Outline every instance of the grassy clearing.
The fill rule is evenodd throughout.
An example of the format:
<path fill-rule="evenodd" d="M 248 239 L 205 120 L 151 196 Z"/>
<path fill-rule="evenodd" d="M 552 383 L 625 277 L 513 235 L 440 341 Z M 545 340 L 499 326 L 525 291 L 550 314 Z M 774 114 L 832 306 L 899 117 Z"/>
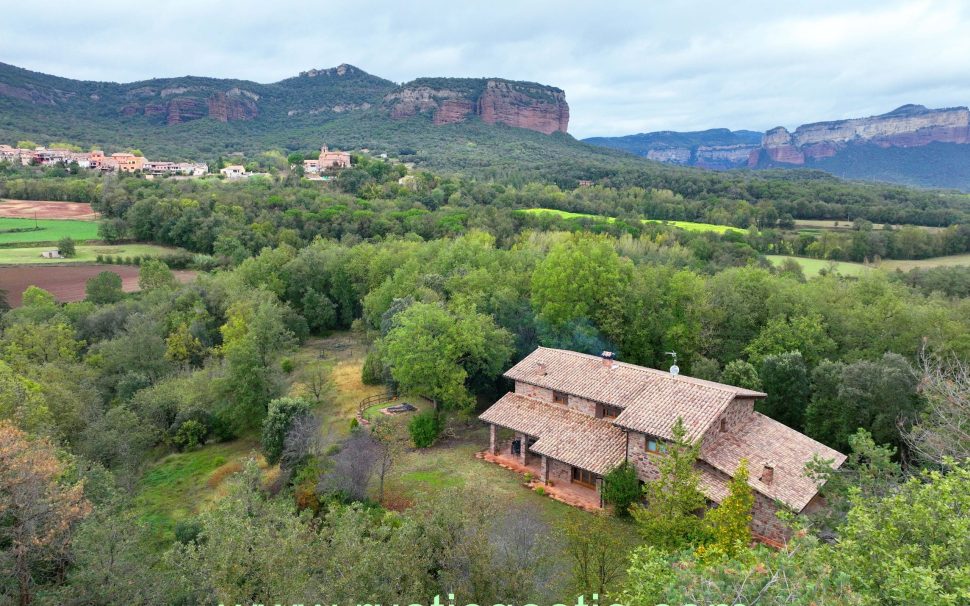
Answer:
<path fill-rule="evenodd" d="M 807 277 L 818 275 L 822 269 L 828 269 L 834 266 L 835 270 L 845 276 L 858 276 L 875 268 L 893 271 L 898 269 L 905 272 L 915 268 L 920 268 L 924 269 L 943 266 L 970 266 L 970 254 L 964 254 L 915 260 L 882 260 L 873 266 L 849 262 L 833 262 L 825 260 L 781 255 L 766 255 L 766 257 L 773 265 L 778 266 L 787 258 L 795 259 L 802 267 Z"/>
<path fill-rule="evenodd" d="M 673 221 L 644 219 L 642 223 L 657 223 L 664 224 L 690 231 L 705 232 L 714 232 L 719 234 L 723 234 L 732 231 L 743 233 L 743 230 L 729 226 L 683 221 Z M 527 214 L 551 214 L 556 215 L 564 219 L 583 219 L 604 220 L 608 222 L 615 222 L 615 218 L 589 214 L 576 213 L 554 209 L 538 208 L 520 210 L 519 212 Z"/>
<path fill-rule="evenodd" d="M 970 266 L 970 254 L 964 254 L 960 255 L 955 255 L 916 260 L 884 260 L 880 262 L 879 267 L 892 270 L 899 269 L 905 272 L 915 268 L 920 268 L 925 269 L 933 267 L 946 266 Z"/>
<path fill-rule="evenodd" d="M 112 245 L 100 244 L 102 245 L 76 245 L 76 256 L 68 259 L 46 259 L 41 257 L 41 252 L 49 249 L 48 247 L 35 247 L 0 248 L 0 264 L 14 265 L 31 264 L 97 263 L 97 255 L 133 257 L 158 257 L 178 252 L 180 249 L 147 244 L 134 244 Z"/>
<path fill-rule="evenodd" d="M 207 505 L 221 496 L 225 479 L 243 468 L 244 461 L 259 447 L 252 439 L 240 439 L 232 442 L 210 445 L 190 452 L 170 454 L 153 465 L 141 478 L 134 501 L 134 510 L 137 516 L 149 525 L 153 542 L 163 546 L 174 540 L 174 528 L 178 522 L 196 515 Z M 260 458 L 261 465 L 265 466 L 265 462 Z"/>
<path fill-rule="evenodd" d="M 872 269 L 868 266 L 862 264 L 847 262 L 834 262 L 826 260 L 780 255 L 766 255 L 766 258 L 775 266 L 780 266 L 784 259 L 793 259 L 801 265 L 806 277 L 811 277 L 819 275 L 822 270 L 833 269 L 839 273 L 846 276 L 858 276 Z"/>
<path fill-rule="evenodd" d="M 38 219 L 0 218 L 0 244 L 40 242 L 54 242 L 64 237 L 70 237 L 77 241 L 86 241 L 98 239 L 98 223 L 89 221 Z M 28 230 L 32 231 L 10 231 L 13 230 Z M 32 230 L 36 226 L 39 230 Z"/>
<path fill-rule="evenodd" d="M 591 514 L 540 495 L 527 488 L 522 476 L 474 457 L 488 444 L 488 430 L 472 418 L 456 430 L 455 435 L 428 449 L 406 448 L 398 457 L 387 478 L 386 501 L 390 506 L 407 506 L 447 490 L 460 490 L 488 496 L 512 517 L 525 510 L 537 512 L 552 533 L 566 520 L 586 520 Z M 151 529 L 151 540 L 160 550 L 172 542 L 177 522 L 196 515 L 224 495 L 227 479 L 242 469 L 244 463 L 259 446 L 253 437 L 222 444 L 212 444 L 194 451 L 169 455 L 154 464 L 143 476 L 137 488 L 134 511 Z M 335 436 L 346 435 L 361 399 L 384 390 L 383 386 L 366 386 L 360 382 L 360 371 L 368 347 L 359 334 L 346 332 L 310 340 L 289 358 L 295 363 L 289 378 L 289 395 L 306 395 L 306 373 L 320 363 L 331 369 L 335 390 L 334 400 L 319 411 L 328 422 L 323 432 L 333 431 Z M 618 535 L 630 548 L 640 541 L 630 522 L 609 518 Z M 406 423 L 412 414 L 392 416 L 401 441 L 407 441 Z M 403 397 L 398 401 L 409 401 L 421 410 L 431 405 L 421 398 Z M 266 483 L 277 473 L 277 468 L 268 468 L 260 456 Z"/>
<path fill-rule="evenodd" d="M 795 221 L 796 229 L 801 232 L 810 233 L 818 233 L 825 230 L 846 231 L 853 229 L 853 223 L 849 221 L 821 220 L 809 220 L 799 219 Z M 915 226 L 922 230 L 932 231 L 940 231 L 944 228 L 924 226 Z M 885 224 L 873 224 L 873 230 L 881 230 L 885 228 Z M 892 225 L 893 229 L 903 227 L 902 225 Z"/>

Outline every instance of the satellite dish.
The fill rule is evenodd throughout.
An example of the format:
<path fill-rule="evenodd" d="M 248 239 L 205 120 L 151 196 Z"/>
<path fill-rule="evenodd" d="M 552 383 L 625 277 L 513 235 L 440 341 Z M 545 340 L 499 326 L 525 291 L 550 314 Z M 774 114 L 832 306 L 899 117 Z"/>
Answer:
<path fill-rule="evenodd" d="M 671 375 L 676 376 L 679 374 L 679 367 L 675 364 L 670 367 L 670 371 Z"/>

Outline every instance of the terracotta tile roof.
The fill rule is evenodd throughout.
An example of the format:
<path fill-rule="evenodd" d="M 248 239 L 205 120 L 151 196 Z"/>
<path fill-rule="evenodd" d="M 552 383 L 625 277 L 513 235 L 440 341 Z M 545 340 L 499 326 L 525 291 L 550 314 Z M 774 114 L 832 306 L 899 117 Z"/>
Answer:
<path fill-rule="evenodd" d="M 540 347 L 504 374 L 507 378 L 597 401 L 625 409 L 614 421 L 616 425 L 668 439 L 672 438 L 670 430 L 677 418 L 682 417 L 690 439 L 698 439 L 731 400 L 737 397 L 762 398 L 764 393 L 680 375 L 675 376 L 667 372 L 615 361 L 612 366 L 606 366 L 600 357 L 570 351 Z"/>
<path fill-rule="evenodd" d="M 762 414 L 755 412 L 745 424 L 736 430 L 719 434 L 702 450 L 701 459 L 732 477 L 742 457 L 748 459 L 749 483 L 754 489 L 768 497 L 782 502 L 797 512 L 801 511 L 818 491 L 815 482 L 806 476 L 804 470 L 806 464 L 817 454 L 823 459 L 834 460 L 834 467 L 839 467 L 846 459 L 846 455 L 832 449 L 793 429 Z M 759 480 L 765 461 L 773 465 L 773 476 L 770 484 Z"/>
<path fill-rule="evenodd" d="M 719 504 L 728 496 L 730 479 L 702 464 L 698 464 L 694 467 L 699 471 L 700 480 L 699 487 L 702 493 L 709 499 Z"/>
<path fill-rule="evenodd" d="M 508 393 L 479 416 L 481 420 L 539 438 L 530 448 L 531 451 L 598 474 L 602 476 L 625 459 L 626 437 L 624 432 L 607 421 L 512 393 Z"/>

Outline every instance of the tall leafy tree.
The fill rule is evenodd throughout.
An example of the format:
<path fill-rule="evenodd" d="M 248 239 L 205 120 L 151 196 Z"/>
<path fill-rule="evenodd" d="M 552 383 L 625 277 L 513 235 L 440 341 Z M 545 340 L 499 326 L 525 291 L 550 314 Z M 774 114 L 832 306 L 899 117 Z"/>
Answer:
<path fill-rule="evenodd" d="M 82 483 L 62 483 L 65 467 L 58 459 L 54 446 L 44 439 L 31 439 L 8 421 L 0 421 L 0 520 L 0 572 L 0 595 L 6 595 L 10 602 L 26 606 L 32 603 L 39 584 L 38 573 L 44 568 L 62 566 L 67 557 L 69 544 L 78 522 L 90 513 L 92 507 L 84 497 Z"/>
<path fill-rule="evenodd" d="M 489 316 L 470 310 L 453 313 L 440 304 L 415 303 L 395 317 L 395 325 L 382 340 L 382 354 L 395 380 L 403 391 L 424 395 L 446 408 L 466 408 L 474 402 L 466 384 L 471 380 L 488 380 L 498 376 L 511 354 L 512 340 L 508 332 L 497 327 Z"/>
<path fill-rule="evenodd" d="M 764 390 L 768 397 L 758 402 L 758 407 L 761 412 L 793 428 L 800 430 L 803 426 L 804 414 L 809 402 L 811 390 L 807 365 L 806 365 L 799 351 L 767 356 L 762 363 L 759 374 Z"/>
<path fill-rule="evenodd" d="M 697 550 L 702 559 L 716 559 L 736 556 L 747 550 L 752 538 L 750 526 L 754 501 L 754 493 L 748 483 L 749 474 L 747 460 L 742 458 L 729 483 L 729 493 L 717 507 L 707 513 L 704 520 L 710 539 Z"/>
<path fill-rule="evenodd" d="M 96 304 L 102 304 L 113 303 L 119 301 L 124 297 L 124 293 L 122 289 L 122 279 L 117 273 L 110 271 L 103 271 L 98 274 L 87 281 L 85 286 L 86 298 L 89 301 Z"/>
<path fill-rule="evenodd" d="M 605 238 L 587 235 L 577 235 L 569 240 L 555 245 L 536 267 L 532 280 L 532 302 L 540 319 L 554 326 L 559 326 L 574 320 L 588 318 L 598 322 L 607 318 L 625 292 L 629 279 L 629 264 L 619 257 L 610 241 Z"/>
<path fill-rule="evenodd" d="M 657 479 L 646 482 L 643 488 L 646 505 L 632 505 L 631 512 L 638 525 L 639 531 L 648 543 L 670 551 L 674 551 L 696 544 L 703 536 L 702 521 L 698 514 L 705 508 L 706 500 L 699 487 L 700 481 L 699 473 L 694 465 L 699 456 L 700 444 L 689 441 L 682 419 L 678 418 L 672 429 L 673 441 L 666 444 L 667 452 L 656 457 L 656 464 L 659 474 Z"/>

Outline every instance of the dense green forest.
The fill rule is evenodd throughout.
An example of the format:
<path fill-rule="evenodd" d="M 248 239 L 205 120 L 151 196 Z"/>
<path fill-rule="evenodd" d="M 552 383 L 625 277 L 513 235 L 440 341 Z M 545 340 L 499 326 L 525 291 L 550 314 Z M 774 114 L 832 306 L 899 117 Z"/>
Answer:
<path fill-rule="evenodd" d="M 789 220 L 845 213 L 868 221 L 941 226 L 943 230 L 872 230 L 862 222 L 846 236 L 914 256 L 968 250 L 965 197 L 884 186 L 848 184 L 818 175 L 721 175 L 667 168 L 594 175 L 599 186 L 574 189 L 569 165 L 545 181 L 489 180 L 419 170 L 401 185 L 407 167 L 362 155 L 331 184 L 302 181 L 279 153 L 249 157 L 272 175 L 243 182 L 102 177 L 3 166 L 0 197 L 90 201 L 102 214 L 99 234 L 107 241 L 134 239 L 184 247 L 183 264 L 206 270 L 191 283 L 179 285 L 163 262 L 142 263 L 139 293 L 126 295 L 110 276 L 90 280 L 85 301 L 63 304 L 33 286 L 0 322 L 0 595 L 12 604 L 276 603 L 424 603 L 452 592 L 462 604 L 571 602 L 581 592 L 621 603 L 961 604 L 970 599 L 967 411 L 970 309 L 965 268 L 898 274 L 876 271 L 852 279 L 833 272 L 808 280 L 796 263 L 772 268 L 761 256 L 806 237 L 784 233 Z M 817 469 L 829 505 L 821 513 L 789 521 L 799 530 L 784 549 L 749 545 L 750 487 L 734 482 L 729 504 L 702 518 L 695 515 L 690 443 L 671 445 L 682 465 L 666 469 L 647 506 L 666 515 L 607 518 L 576 511 L 545 517 L 514 500 L 502 508 L 485 488 L 442 487 L 405 503 L 384 497 L 384 478 L 394 479 L 394 463 L 418 452 L 436 462 L 466 443 L 484 445 L 474 414 L 507 389 L 500 373 L 540 344 L 586 352 L 615 351 L 621 361 L 665 368 L 673 350 L 685 374 L 766 391 L 759 410 L 851 456 L 839 473 Z M 352 335 L 367 346 L 359 380 L 435 401 L 406 427 L 363 426 L 339 412 L 340 377 L 333 368 L 304 360 L 309 344 L 329 335 Z M 173 470 L 163 462 L 243 443 L 257 451 L 220 486 L 219 498 L 167 525 L 145 510 L 146 492 Z M 751 229 L 720 235 L 640 222 L 644 218 L 703 220 Z M 528 208 L 560 208 L 617 219 L 579 221 L 516 212 Z M 310 357 L 340 353 L 324 339 Z"/>

